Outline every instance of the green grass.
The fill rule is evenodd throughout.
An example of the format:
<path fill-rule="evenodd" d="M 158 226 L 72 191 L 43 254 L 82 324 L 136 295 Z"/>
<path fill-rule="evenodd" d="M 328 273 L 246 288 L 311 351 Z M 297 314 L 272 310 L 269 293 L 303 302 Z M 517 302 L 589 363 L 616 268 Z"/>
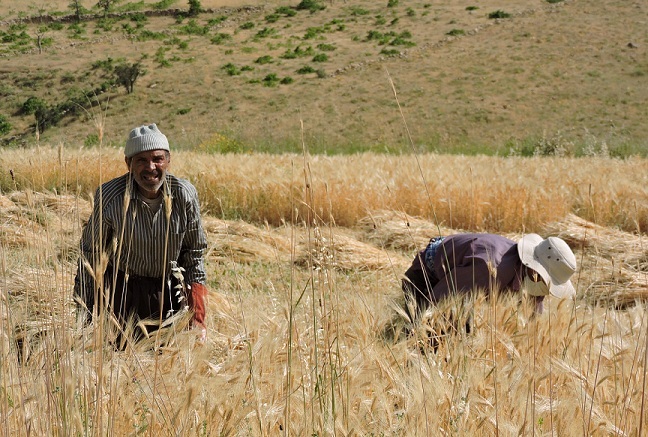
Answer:
<path fill-rule="evenodd" d="M 51 138 L 82 144 L 90 133 L 80 124 L 97 115 L 93 107 L 108 105 L 109 127 L 103 140 L 117 145 L 133 121 L 125 115 L 134 113 L 143 118 L 159 118 L 175 140 L 190 143 L 181 130 L 186 120 L 176 119 L 176 112 L 150 106 L 175 98 L 191 103 L 195 135 L 209 136 L 215 128 L 236 130 L 252 144 L 264 142 L 258 136 L 269 135 L 271 142 L 300 136 L 296 118 L 303 117 L 304 127 L 314 138 L 330 134 L 329 144 L 348 144 L 349 150 L 375 150 L 386 144 L 403 144 L 404 123 L 409 123 L 416 146 L 425 149 L 488 154 L 503 153 L 511 139 L 552 137 L 559 134 L 569 142 L 571 156 L 588 155 L 605 143 L 609 154 L 623 157 L 625 153 L 646 155 L 648 129 L 640 119 L 646 92 L 636 84 L 647 75 L 644 67 L 608 47 L 595 55 L 579 46 L 581 40 L 568 36 L 577 28 L 588 27 L 577 8 L 543 6 L 553 11 L 550 22 L 543 13 L 528 18 L 545 30 L 537 35 L 518 13 L 530 8 L 520 0 L 506 5 L 517 12 L 504 27 L 491 27 L 487 13 L 475 13 L 476 7 L 439 4 L 376 3 L 363 0 L 353 4 L 318 2 L 326 8 L 309 13 L 313 3 L 303 2 L 301 8 L 270 3 L 250 14 L 224 8 L 192 17 L 144 15 L 144 10 L 156 8 L 153 2 L 142 2 L 129 16 L 61 24 L 31 24 L 25 21 L 1 27 L 0 52 L 5 54 L 0 94 L 0 110 L 12 128 L 0 139 L 5 145 L 34 142 L 35 116 L 19 110 L 28 97 L 40 98 L 52 106 L 62 104 L 79 90 L 100 90 L 93 105 L 84 104 L 81 116 L 67 112 L 58 126 L 51 126 L 41 133 L 40 140 Z M 110 72 L 93 66 L 109 58 L 142 63 L 145 73 L 136 82 L 133 97 L 110 85 Z M 28 70 L 21 53 L 35 53 L 34 32 L 45 28 L 43 54 L 31 56 Z M 633 22 L 620 18 L 608 30 L 616 38 L 626 34 Z M 393 78 L 404 114 L 398 112 L 385 72 Z M 506 15 L 494 0 L 487 0 L 479 9 L 494 10 L 493 17 Z M 573 65 L 540 61 L 539 53 L 554 60 L 566 53 Z M 589 13 L 591 23 L 610 14 L 598 7 Z M 600 67 L 608 59 L 621 64 L 613 71 Z M 631 7 L 615 8 L 615 14 L 632 15 Z M 248 96 L 254 96 L 255 111 L 246 110 Z M 259 74 L 239 77 L 255 65 Z M 443 138 L 442 147 L 428 144 L 435 137 Z M 268 25 L 265 16 L 278 15 L 278 22 Z M 529 154 L 533 148 L 518 147 L 519 153 Z M 258 87 L 262 83 L 282 85 L 289 86 Z M 638 53 L 631 45 L 620 50 Z M 277 81 L 262 79 L 276 73 Z M 507 39 L 515 42 L 514 47 L 503 44 Z M 564 24 L 573 22 L 584 23 L 573 27 Z M 561 41 L 579 41 L 566 46 Z M 591 133 L 596 142 L 584 138 Z M 176 78 L 184 77 L 180 87 Z M 147 97 L 138 99 L 145 89 Z"/>

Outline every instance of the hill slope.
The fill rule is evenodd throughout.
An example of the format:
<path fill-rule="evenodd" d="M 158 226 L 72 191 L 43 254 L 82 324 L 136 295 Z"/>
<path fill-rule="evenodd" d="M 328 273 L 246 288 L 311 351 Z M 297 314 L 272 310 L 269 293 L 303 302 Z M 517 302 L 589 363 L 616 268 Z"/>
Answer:
<path fill-rule="evenodd" d="M 549 152 L 557 150 L 624 153 L 647 150 L 647 124 L 648 73 L 646 5 L 638 2 L 526 1 L 406 1 L 379 1 L 320 2 L 326 9 L 314 11 L 299 9 L 297 1 L 212 9 L 193 18 L 145 15 L 146 10 L 105 20 L 94 18 L 78 24 L 20 24 L 5 21 L 4 35 L 28 34 L 32 39 L 21 46 L 14 41 L 0 45 L 2 81 L 0 111 L 14 127 L 5 137 L 34 138 L 34 116 L 19 112 L 28 97 L 38 97 L 51 106 L 65 102 L 108 81 L 113 64 L 139 62 L 146 73 L 138 78 L 132 94 L 114 86 L 99 96 L 79 99 L 89 112 L 81 111 L 43 132 L 41 139 L 77 145 L 94 143 L 97 130 L 89 118 L 105 118 L 104 141 L 121 142 L 129 128 L 143 122 L 156 121 L 177 145 L 218 151 L 248 148 L 273 151 L 300 149 L 301 120 L 307 144 L 313 151 L 410 150 L 403 117 L 419 150 L 528 152 L 541 145 Z M 40 51 L 33 47 L 38 32 L 49 41 Z M 399 112 L 390 81 L 394 84 L 403 113 Z M 89 109 L 91 101 L 101 102 L 101 108 Z M 203 7 L 219 6 L 219 2 L 203 2 Z M 509 16 L 493 20 L 490 14 Z"/>

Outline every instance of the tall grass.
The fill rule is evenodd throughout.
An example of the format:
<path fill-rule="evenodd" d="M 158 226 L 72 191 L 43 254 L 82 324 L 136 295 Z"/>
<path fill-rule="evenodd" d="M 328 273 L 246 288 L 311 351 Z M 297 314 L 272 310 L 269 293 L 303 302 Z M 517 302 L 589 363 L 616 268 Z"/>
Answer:
<path fill-rule="evenodd" d="M 620 307 L 617 297 L 626 294 L 645 299 L 647 288 L 645 236 L 636 232 L 645 228 L 646 163 L 634 161 L 419 156 L 433 200 L 426 203 L 412 157 L 357 156 L 337 157 L 172 154 L 173 172 L 192 179 L 202 196 L 209 247 L 206 256 L 210 290 L 207 342 L 200 344 L 186 328 L 187 319 L 121 352 L 110 347 L 98 325 L 82 328 L 74 313 L 71 292 L 81 226 L 91 211 L 87 196 L 99 184 L 98 152 L 41 147 L 25 153 L 3 152 L 1 159 L 0 234 L 0 431 L 3 435 L 448 435 L 640 435 L 647 413 L 643 408 L 648 327 L 645 307 L 631 301 Z M 474 300 L 475 334 L 443 337 L 436 355 L 429 346 L 428 330 L 461 304 L 448 300 L 409 336 L 398 279 L 423 239 L 419 229 L 434 230 L 433 211 L 449 233 L 460 229 L 511 232 L 562 228 L 548 225 L 572 212 L 610 227 L 597 227 L 589 221 L 569 234 L 579 260 L 576 300 L 549 300 L 544 316 L 532 319 L 527 303 L 505 294 L 489 301 L 479 294 Z M 119 150 L 104 149 L 102 177 L 106 180 L 127 171 Z M 389 228 L 382 211 L 391 210 L 402 226 Z M 622 276 L 631 268 L 636 275 L 631 283 Z M 252 223 L 228 220 L 242 218 Z"/>
<path fill-rule="evenodd" d="M 297 209 L 297 223 L 304 218 L 308 207 L 324 221 L 342 226 L 352 226 L 369 212 L 381 209 L 395 210 L 430 219 L 436 217 L 441 224 L 452 228 L 498 232 L 536 231 L 545 223 L 558 220 L 570 212 L 596 223 L 631 231 L 648 230 L 648 161 L 639 158 L 623 160 L 601 158 L 477 157 L 436 155 L 408 156 L 389 156 L 369 154 L 330 157 L 316 156 L 312 158 L 312 204 L 306 205 L 303 190 L 303 173 L 300 155 L 206 155 L 183 151 L 173 153 L 171 171 L 192 181 L 198 189 L 205 212 L 219 217 L 275 225 L 290 221 Z M 99 182 L 97 167 L 100 157 L 96 150 L 73 151 L 66 149 L 42 147 L 29 150 L 6 150 L 0 158 L 1 168 L 14 170 L 15 181 L 6 170 L 0 174 L 0 190 L 29 189 L 37 191 L 67 192 L 84 197 L 94 191 Z M 126 171 L 121 152 L 115 149 L 103 149 L 103 178 L 107 180 Z M 422 183 L 423 178 L 428 182 L 429 198 Z M 421 175 L 415 159 L 420 161 Z"/>

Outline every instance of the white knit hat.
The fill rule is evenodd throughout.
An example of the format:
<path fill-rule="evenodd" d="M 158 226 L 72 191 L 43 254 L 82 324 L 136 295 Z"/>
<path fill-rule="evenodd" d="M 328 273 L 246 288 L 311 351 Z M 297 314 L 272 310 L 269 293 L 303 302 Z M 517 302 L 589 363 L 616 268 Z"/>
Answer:
<path fill-rule="evenodd" d="M 141 152 L 155 150 L 164 150 L 169 151 L 169 144 L 166 136 L 162 134 L 155 124 L 148 124 L 132 129 L 126 143 L 124 152 L 126 157 L 129 158 Z"/>
<path fill-rule="evenodd" d="M 571 276 L 576 272 L 576 258 L 569 246 L 565 241 L 557 237 L 549 237 L 545 239 L 536 234 L 526 234 L 518 243 L 518 253 L 523 264 L 537 272 L 543 279 L 549 288 L 549 292 L 553 295 L 561 298 L 570 297 L 575 294 L 575 290 L 570 280 Z"/>

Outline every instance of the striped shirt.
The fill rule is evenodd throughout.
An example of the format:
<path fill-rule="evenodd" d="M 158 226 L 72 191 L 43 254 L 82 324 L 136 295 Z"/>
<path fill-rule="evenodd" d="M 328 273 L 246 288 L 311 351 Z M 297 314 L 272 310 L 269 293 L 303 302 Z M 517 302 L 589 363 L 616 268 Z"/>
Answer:
<path fill-rule="evenodd" d="M 85 302 L 88 308 L 92 308 L 95 287 L 92 271 L 106 269 L 105 260 L 128 274 L 155 278 L 169 278 L 174 261 L 181 268 L 185 283 L 206 283 L 203 255 L 207 243 L 200 216 L 200 208 L 196 188 L 188 181 L 168 174 L 163 188 L 164 196 L 161 206 L 154 212 L 143 199 L 129 173 L 103 184 L 96 192 L 93 211 L 82 233 L 80 245 L 81 254 L 75 284 L 75 294 Z M 169 193 L 171 201 L 167 201 Z"/>

